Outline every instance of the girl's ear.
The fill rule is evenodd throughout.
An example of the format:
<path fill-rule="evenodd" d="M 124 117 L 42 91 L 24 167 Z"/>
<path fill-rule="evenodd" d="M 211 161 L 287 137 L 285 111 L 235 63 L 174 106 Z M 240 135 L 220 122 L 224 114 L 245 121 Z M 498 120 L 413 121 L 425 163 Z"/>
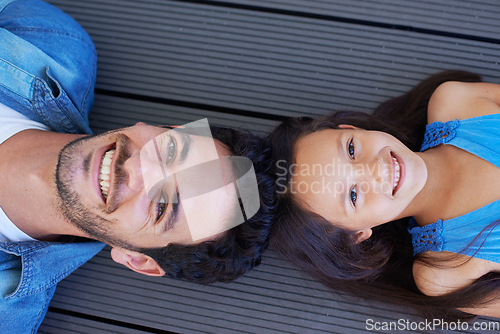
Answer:
<path fill-rule="evenodd" d="M 355 233 L 354 238 L 355 243 L 360 243 L 370 238 L 372 234 L 372 230 L 371 228 L 367 228 L 369 229 L 362 230 Z"/>
<path fill-rule="evenodd" d="M 356 127 L 352 125 L 345 124 L 342 124 L 338 125 L 338 128 L 345 129 L 358 130 L 362 129 L 357 127 Z"/>

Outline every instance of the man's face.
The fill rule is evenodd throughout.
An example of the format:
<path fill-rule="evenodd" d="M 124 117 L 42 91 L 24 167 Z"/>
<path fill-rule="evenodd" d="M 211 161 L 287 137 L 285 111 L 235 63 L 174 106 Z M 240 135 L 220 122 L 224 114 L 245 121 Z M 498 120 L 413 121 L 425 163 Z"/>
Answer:
<path fill-rule="evenodd" d="M 196 244 L 205 240 L 214 239 L 213 235 L 204 239 L 194 238 L 188 222 L 195 220 L 203 222 L 210 226 L 223 225 L 232 219 L 239 205 L 234 185 L 230 183 L 215 190 L 185 199 L 186 187 L 180 187 L 175 177 L 176 173 L 206 161 L 214 160 L 214 156 L 228 156 L 232 154 L 221 143 L 208 137 L 187 134 L 144 124 L 138 124 L 132 127 L 113 131 L 97 136 L 83 137 L 69 144 L 61 151 L 56 176 L 60 206 L 66 218 L 76 225 L 92 238 L 123 248 L 134 249 L 163 247 L 170 243 L 183 244 Z M 162 170 L 170 176 L 165 178 L 159 188 L 152 190 L 148 183 L 148 175 L 154 177 L 158 170 L 159 159 L 148 159 L 143 150 L 154 139 Z M 203 178 L 211 178 L 208 172 Z M 224 227 L 214 229 L 224 231 Z"/>

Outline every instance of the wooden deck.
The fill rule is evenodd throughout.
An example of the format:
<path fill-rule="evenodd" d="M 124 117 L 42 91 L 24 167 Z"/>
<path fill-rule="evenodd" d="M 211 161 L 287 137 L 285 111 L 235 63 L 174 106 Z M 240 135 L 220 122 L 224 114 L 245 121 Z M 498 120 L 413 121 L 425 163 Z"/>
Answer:
<path fill-rule="evenodd" d="M 97 132 L 133 124 L 138 121 L 156 123 L 181 124 L 207 117 L 212 124 L 240 127 L 264 134 L 286 116 L 319 115 L 338 109 L 369 111 L 384 99 L 400 94 L 428 75 L 444 69 L 464 69 L 480 73 L 486 81 L 500 83 L 500 2 L 493 0 L 232 0 L 225 1 L 125 0 L 48 0 L 78 20 L 94 39 L 99 55 L 95 106 L 90 116 L 92 128 Z M 151 278 L 134 273 L 112 261 L 107 248 L 60 283 L 39 333 L 257 333 L 366 333 L 366 319 L 382 322 L 403 319 L 422 321 L 411 311 L 330 292 L 269 250 L 259 267 L 233 283 L 204 286 L 162 278 Z M 493 331 L 471 330 L 442 331 L 446 333 L 494 333 Z"/>

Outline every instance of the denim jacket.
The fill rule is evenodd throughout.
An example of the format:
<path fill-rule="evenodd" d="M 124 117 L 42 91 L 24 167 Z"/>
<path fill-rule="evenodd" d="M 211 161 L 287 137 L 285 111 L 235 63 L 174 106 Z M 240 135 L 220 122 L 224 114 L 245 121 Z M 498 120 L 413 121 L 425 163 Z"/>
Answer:
<path fill-rule="evenodd" d="M 67 133 L 91 133 L 88 121 L 88 114 L 93 102 L 93 91 L 95 83 L 96 61 L 96 54 L 94 46 L 89 36 L 74 20 L 55 7 L 38 0 L 0 0 L 0 102 L 29 117 L 48 126 L 55 131 Z M 17 334 L 35 333 L 43 320 L 57 283 L 101 250 L 105 244 L 93 241 L 73 243 L 29 241 L 23 242 L 0 243 L 0 333 Z"/>

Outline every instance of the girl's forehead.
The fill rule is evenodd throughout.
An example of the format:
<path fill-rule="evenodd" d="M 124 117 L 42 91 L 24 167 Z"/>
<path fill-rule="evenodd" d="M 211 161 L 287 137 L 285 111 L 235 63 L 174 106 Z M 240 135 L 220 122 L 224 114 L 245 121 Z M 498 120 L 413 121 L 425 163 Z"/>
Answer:
<path fill-rule="evenodd" d="M 323 143 L 329 143 L 332 139 L 337 138 L 343 135 L 348 132 L 354 131 L 350 129 L 324 129 L 318 131 L 307 134 L 303 136 L 297 140 L 296 145 L 309 145 L 312 143 L 320 144 Z"/>
<path fill-rule="evenodd" d="M 294 154 L 295 160 L 307 159 L 316 160 L 321 160 L 326 152 L 332 151 L 332 153 L 338 151 L 338 146 L 341 139 L 347 130 L 339 129 L 340 130 L 326 129 L 309 134 L 302 137 L 294 144 Z"/>

